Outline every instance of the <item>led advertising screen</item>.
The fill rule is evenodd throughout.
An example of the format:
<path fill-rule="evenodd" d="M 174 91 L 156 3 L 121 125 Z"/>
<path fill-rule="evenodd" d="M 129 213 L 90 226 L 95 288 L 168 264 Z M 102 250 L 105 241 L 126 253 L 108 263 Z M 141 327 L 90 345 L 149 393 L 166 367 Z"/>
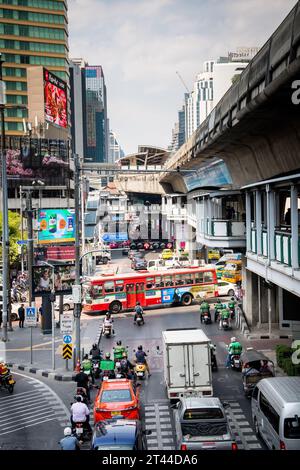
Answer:
<path fill-rule="evenodd" d="M 67 128 L 67 84 L 62 80 L 51 73 L 48 70 L 44 69 L 44 87 L 45 119 L 50 122 L 60 127 Z"/>
<path fill-rule="evenodd" d="M 53 244 L 71 242 L 75 242 L 75 211 L 71 209 L 47 209 L 43 210 L 38 210 L 38 244 Z"/>
<path fill-rule="evenodd" d="M 73 264 L 71 265 L 58 265 L 54 267 L 54 286 L 55 294 L 72 294 L 72 286 L 75 282 L 75 265 Z M 33 295 L 37 297 L 48 294 L 50 294 L 53 289 L 53 269 L 49 266 L 33 266 Z"/>

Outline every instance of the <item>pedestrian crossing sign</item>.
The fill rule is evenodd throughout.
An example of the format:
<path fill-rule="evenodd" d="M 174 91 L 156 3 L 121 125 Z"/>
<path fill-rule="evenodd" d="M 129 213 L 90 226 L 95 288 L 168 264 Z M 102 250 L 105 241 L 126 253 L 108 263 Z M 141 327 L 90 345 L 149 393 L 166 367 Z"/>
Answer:
<path fill-rule="evenodd" d="M 37 308 L 33 306 L 31 306 L 25 308 L 25 322 L 27 326 L 36 326 L 37 320 Z"/>

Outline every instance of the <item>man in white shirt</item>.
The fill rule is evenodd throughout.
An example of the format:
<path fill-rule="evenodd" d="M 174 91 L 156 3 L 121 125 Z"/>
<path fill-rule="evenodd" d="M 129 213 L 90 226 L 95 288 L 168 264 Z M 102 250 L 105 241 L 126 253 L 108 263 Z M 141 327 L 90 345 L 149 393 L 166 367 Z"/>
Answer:
<path fill-rule="evenodd" d="M 88 431 L 91 431 L 91 428 L 89 424 L 89 416 L 90 412 L 89 409 L 86 404 L 81 401 L 81 397 L 77 395 L 76 400 L 76 401 L 71 407 L 71 419 L 72 427 L 76 427 L 73 425 L 76 423 L 84 423 Z"/>

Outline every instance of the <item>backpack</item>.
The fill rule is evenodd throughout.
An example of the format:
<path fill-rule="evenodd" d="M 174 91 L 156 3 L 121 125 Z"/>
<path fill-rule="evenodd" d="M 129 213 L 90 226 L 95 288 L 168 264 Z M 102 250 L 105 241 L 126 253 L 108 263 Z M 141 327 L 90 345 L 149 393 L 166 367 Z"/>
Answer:
<path fill-rule="evenodd" d="M 143 312 L 142 307 L 140 306 L 136 306 L 136 314 L 142 314 Z"/>

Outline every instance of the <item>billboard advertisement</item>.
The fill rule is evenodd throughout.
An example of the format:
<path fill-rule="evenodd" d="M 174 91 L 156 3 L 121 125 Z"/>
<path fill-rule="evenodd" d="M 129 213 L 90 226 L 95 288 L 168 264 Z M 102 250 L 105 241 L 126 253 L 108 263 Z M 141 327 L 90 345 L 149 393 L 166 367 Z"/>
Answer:
<path fill-rule="evenodd" d="M 37 297 L 48 294 L 50 294 L 53 289 L 53 269 L 49 266 L 33 266 L 33 273 L 32 277 L 33 281 L 33 286 L 32 291 L 34 296 Z M 55 294 L 72 294 L 72 287 L 75 283 L 75 265 L 73 264 L 71 265 L 58 265 L 54 267 L 54 286 Z"/>
<path fill-rule="evenodd" d="M 114 233 L 104 233 L 102 236 L 102 240 L 105 242 L 113 242 L 126 241 L 128 240 L 128 236 L 127 232 L 118 232 Z"/>
<path fill-rule="evenodd" d="M 53 244 L 71 242 L 75 242 L 75 211 L 71 209 L 47 209 L 43 210 L 38 210 L 38 244 Z"/>
<path fill-rule="evenodd" d="M 68 123 L 67 120 L 67 86 L 66 82 L 62 80 L 44 68 L 44 94 L 45 114 L 45 118 L 47 121 L 60 127 L 67 128 Z"/>

